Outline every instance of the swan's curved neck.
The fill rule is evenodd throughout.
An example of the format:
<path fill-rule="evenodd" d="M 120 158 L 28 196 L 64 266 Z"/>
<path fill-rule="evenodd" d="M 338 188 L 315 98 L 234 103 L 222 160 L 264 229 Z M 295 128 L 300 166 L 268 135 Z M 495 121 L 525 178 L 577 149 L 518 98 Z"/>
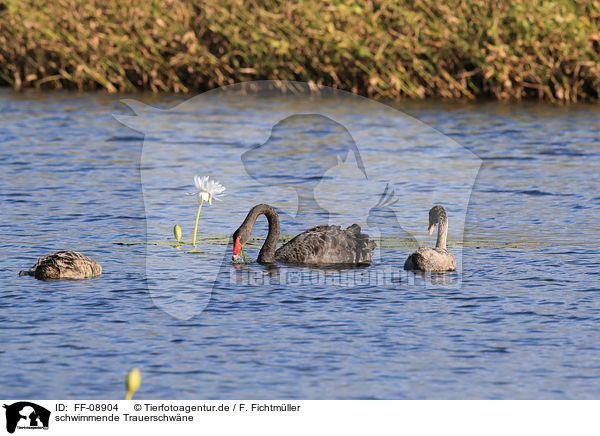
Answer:
<path fill-rule="evenodd" d="M 248 237 L 249 237 L 256 221 L 259 216 L 263 214 L 267 217 L 269 228 L 267 237 L 259 253 L 258 260 L 259 263 L 273 263 L 275 251 L 280 231 L 280 225 L 277 213 L 273 207 L 265 204 L 261 204 L 256 206 L 250 211 L 241 227 L 244 228 L 248 228 Z"/>
<path fill-rule="evenodd" d="M 447 217 L 440 217 L 438 224 L 438 232 L 436 244 L 436 248 L 446 249 L 446 245 L 448 228 L 448 221 Z"/>

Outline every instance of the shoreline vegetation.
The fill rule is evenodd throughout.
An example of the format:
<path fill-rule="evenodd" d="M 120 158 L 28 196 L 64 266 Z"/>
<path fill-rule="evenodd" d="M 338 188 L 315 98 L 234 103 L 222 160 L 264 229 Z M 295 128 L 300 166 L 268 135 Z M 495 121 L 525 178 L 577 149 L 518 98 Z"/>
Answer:
<path fill-rule="evenodd" d="M 279 2 L 272 0 L 163 0 L 90 0 L 52 0 L 42 1 L 0 0 L 0 85 L 15 88 L 102 90 L 113 92 L 149 91 L 176 93 L 199 92 L 239 82 L 257 80 L 291 80 L 332 87 L 379 99 L 428 98 L 462 99 L 491 98 L 502 100 L 534 99 L 565 102 L 598 101 L 600 93 L 600 1 L 551 0 L 532 2 L 525 0 L 490 2 L 486 0 L 418 0 L 374 1 L 302 0 L 298 2 Z"/>

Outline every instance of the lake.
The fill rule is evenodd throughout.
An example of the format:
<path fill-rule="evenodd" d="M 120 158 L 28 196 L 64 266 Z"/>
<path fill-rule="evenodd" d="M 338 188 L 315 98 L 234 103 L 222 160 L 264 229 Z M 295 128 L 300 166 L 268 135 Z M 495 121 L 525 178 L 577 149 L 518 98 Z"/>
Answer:
<path fill-rule="evenodd" d="M 600 242 L 600 106 L 523 103 L 399 102 L 389 106 L 334 91 L 320 100 L 301 90 L 281 96 L 271 93 L 214 92 L 195 97 L 56 92 L 15 92 L 0 89 L 1 186 L 0 231 L 0 329 L 3 378 L 0 398 L 114 399 L 124 397 L 124 377 L 133 366 L 142 371 L 142 385 L 135 397 L 162 399 L 596 399 L 600 397 L 600 289 L 598 253 Z M 253 204 L 272 203 L 280 213 L 284 240 L 316 224 L 359 225 L 377 240 L 378 248 L 371 267 L 348 269 L 231 264 L 231 236 Z M 456 255 L 460 269 L 453 273 L 421 275 L 403 271 L 403 262 L 416 245 L 435 245 L 435 237 L 427 235 L 428 209 L 437 202 L 445 205 L 450 219 L 448 249 Z M 76 249 L 99 261 L 104 275 L 94 280 L 41 282 L 18 273 L 34 264 L 37 258 L 59 249 Z M 194 174 L 209 175 L 227 186 L 226 196 L 202 208 L 196 250 L 190 244 L 198 204 L 192 195 Z M 185 245 L 175 245 L 171 227 L 181 224 Z M 254 261 L 262 240 L 254 238 L 245 250 Z M 264 238 L 267 226 L 261 217 L 252 236 Z"/>

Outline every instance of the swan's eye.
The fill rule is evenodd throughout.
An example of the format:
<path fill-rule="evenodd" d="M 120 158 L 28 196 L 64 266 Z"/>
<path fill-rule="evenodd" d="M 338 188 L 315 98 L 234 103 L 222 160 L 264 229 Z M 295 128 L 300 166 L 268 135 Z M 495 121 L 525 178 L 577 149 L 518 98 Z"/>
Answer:
<path fill-rule="evenodd" d="M 233 255 L 236 256 L 238 255 L 242 247 L 242 245 L 240 242 L 240 237 L 237 237 L 234 244 Z"/>

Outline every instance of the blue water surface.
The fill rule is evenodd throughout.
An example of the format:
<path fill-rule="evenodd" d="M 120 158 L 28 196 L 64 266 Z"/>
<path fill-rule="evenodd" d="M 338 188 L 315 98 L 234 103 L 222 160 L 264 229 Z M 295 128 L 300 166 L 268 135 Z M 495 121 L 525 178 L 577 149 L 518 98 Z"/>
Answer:
<path fill-rule="evenodd" d="M 470 197 L 463 240 L 451 241 L 450 248 L 462 248 L 463 274 L 460 288 L 438 284 L 419 287 L 402 280 L 377 286 L 365 282 L 343 287 L 300 282 L 248 286 L 235 280 L 222 280 L 199 292 L 211 291 L 205 311 L 184 320 L 163 310 L 149 291 L 146 274 L 147 244 L 117 245 L 117 241 L 146 241 L 147 220 L 139 170 L 144 136 L 117 121 L 113 114 L 132 115 L 120 97 L 102 94 L 16 92 L 0 90 L 0 326 L 1 398 L 111 399 L 124 397 L 124 375 L 135 366 L 144 375 L 138 398 L 207 399 L 270 398 L 321 399 L 594 399 L 600 398 L 600 287 L 598 258 L 600 202 L 600 109 L 591 105 L 558 106 L 535 104 L 409 102 L 393 105 L 451 138 L 483 160 Z M 46 253 L 65 248 L 79 250 L 102 263 L 104 274 L 95 280 L 42 282 L 17 275 Z M 247 270 L 264 277 L 270 271 L 256 263 L 236 268 L 221 257 L 199 253 L 194 267 L 218 270 L 228 278 Z M 374 269 L 401 266 L 409 251 L 393 247 L 384 248 Z M 170 108 L 184 97 L 135 96 L 155 107 Z M 426 227 L 426 204 L 421 211 L 403 210 L 404 216 L 414 216 L 414 225 Z M 218 117 L 236 119 L 244 109 L 231 102 Z M 244 216 L 233 212 L 224 224 L 234 232 Z M 432 182 L 429 174 L 415 174 L 413 190 Z M 240 196 L 261 202 L 250 185 Z M 194 204 L 187 202 L 191 222 L 195 215 Z M 370 114 L 357 112 L 357 119 L 367 120 Z M 255 258 L 258 248 L 249 246 L 248 253 Z M 381 140 L 375 138 L 370 146 L 376 150 Z M 452 204 L 452 190 L 448 188 L 447 201 Z"/>

